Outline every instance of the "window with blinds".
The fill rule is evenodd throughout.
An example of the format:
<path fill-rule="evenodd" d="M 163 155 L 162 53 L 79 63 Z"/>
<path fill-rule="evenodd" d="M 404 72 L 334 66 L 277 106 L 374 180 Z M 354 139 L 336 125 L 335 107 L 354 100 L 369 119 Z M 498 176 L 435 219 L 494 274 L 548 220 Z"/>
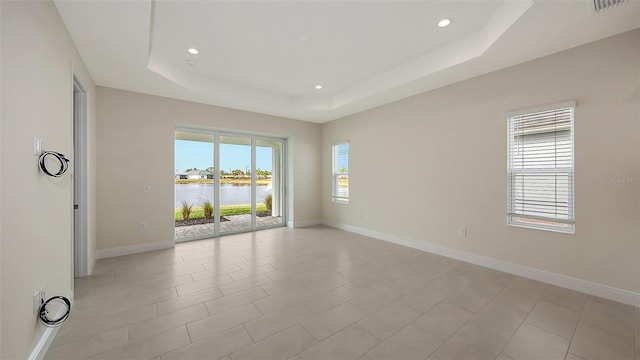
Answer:
<path fill-rule="evenodd" d="M 349 203 L 349 142 L 342 142 L 332 145 L 332 201 L 340 203 Z"/>
<path fill-rule="evenodd" d="M 574 180 L 574 169 L 573 132 L 575 103 L 571 102 L 536 111 L 512 113 L 508 118 L 508 223 L 513 225 L 574 233 L 574 200 L 573 196 Z"/>

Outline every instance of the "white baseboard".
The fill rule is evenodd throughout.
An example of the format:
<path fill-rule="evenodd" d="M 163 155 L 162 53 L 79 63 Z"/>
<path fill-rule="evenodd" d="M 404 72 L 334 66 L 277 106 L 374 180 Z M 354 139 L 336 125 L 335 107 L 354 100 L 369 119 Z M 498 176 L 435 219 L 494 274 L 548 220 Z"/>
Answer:
<path fill-rule="evenodd" d="M 171 248 L 175 246 L 175 242 L 172 240 L 169 241 L 149 243 L 133 245 L 129 246 L 98 250 L 96 252 L 96 258 L 100 259 L 133 254 L 151 251 L 164 249 Z"/>
<path fill-rule="evenodd" d="M 52 328 L 54 327 L 46 327 L 42 335 L 27 360 L 39 360 L 43 359 L 46 354 L 58 331 L 58 327 Z"/>
<path fill-rule="evenodd" d="M 60 327 L 45 327 L 44 331 L 28 358 L 28 360 L 40 360 L 44 358 L 58 331 Z M 72 293 L 67 295 L 71 303 L 71 307 L 73 308 L 74 298 Z M 60 313 L 55 316 L 57 317 L 63 315 Z M 60 311 L 65 311 L 64 309 L 60 309 Z"/>
<path fill-rule="evenodd" d="M 563 275 L 516 264 L 484 256 L 445 247 L 433 244 L 375 231 L 350 225 L 329 221 L 323 221 L 324 225 L 385 241 L 436 254 L 512 274 L 551 284 L 565 288 L 604 298 L 622 303 L 640 307 L 640 293 L 633 292 Z"/>
<path fill-rule="evenodd" d="M 291 221 L 287 222 L 287 227 L 292 228 L 299 228 L 325 224 L 322 220 L 316 219 L 311 220 L 293 221 Z"/>

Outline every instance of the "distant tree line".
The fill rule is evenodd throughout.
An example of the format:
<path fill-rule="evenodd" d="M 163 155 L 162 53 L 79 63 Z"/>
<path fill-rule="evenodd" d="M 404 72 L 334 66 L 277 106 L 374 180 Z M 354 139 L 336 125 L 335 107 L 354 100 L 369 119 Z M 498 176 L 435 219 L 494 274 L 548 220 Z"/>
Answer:
<path fill-rule="evenodd" d="M 229 169 L 229 171 L 221 170 L 220 171 L 220 175 L 223 176 L 229 175 L 238 176 L 249 176 L 251 175 L 251 171 L 244 171 L 240 169 L 235 169 L 233 170 Z M 259 176 L 271 176 L 273 172 L 266 170 L 262 170 L 258 168 L 255 173 Z M 185 170 L 185 172 L 194 171 L 198 171 L 199 169 L 195 167 L 193 168 L 189 168 Z M 209 172 L 211 172 L 215 171 L 213 167 L 209 167 L 205 170 Z"/>

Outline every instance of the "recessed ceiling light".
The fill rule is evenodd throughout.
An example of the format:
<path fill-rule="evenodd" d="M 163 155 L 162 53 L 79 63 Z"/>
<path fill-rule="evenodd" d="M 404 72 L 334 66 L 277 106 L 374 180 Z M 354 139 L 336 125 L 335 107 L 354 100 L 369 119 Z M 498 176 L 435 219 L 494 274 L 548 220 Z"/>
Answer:
<path fill-rule="evenodd" d="M 315 89 L 321 89 L 324 87 L 321 85 L 317 85 L 316 84 Z"/>
<path fill-rule="evenodd" d="M 451 22 L 451 20 L 446 18 L 441 20 L 438 23 L 438 27 L 444 27 L 448 26 Z"/>
<path fill-rule="evenodd" d="M 189 48 L 188 51 L 191 54 L 196 55 L 200 52 L 197 49 L 193 48 Z"/>

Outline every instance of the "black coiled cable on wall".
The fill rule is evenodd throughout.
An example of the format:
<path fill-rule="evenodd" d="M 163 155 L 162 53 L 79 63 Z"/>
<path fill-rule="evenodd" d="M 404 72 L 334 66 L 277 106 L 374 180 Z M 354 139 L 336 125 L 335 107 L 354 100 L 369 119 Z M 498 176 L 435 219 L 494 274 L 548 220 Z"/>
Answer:
<path fill-rule="evenodd" d="M 70 160 L 66 158 L 63 154 L 53 151 L 43 151 L 39 157 L 39 166 L 42 171 L 46 174 L 53 177 L 61 177 L 68 169 Z M 46 160 L 48 156 L 52 156 L 59 162 L 60 166 L 59 170 L 56 172 L 52 172 L 47 169 L 46 164 Z"/>
<path fill-rule="evenodd" d="M 71 303 L 69 299 L 63 296 L 55 296 L 45 301 L 42 298 L 38 312 L 38 316 L 42 324 L 48 327 L 56 327 L 60 326 L 68 319 L 71 308 Z M 39 168 L 46 174 L 53 177 L 61 177 L 68 169 L 70 160 L 66 158 L 64 154 L 53 151 L 43 151 L 39 156 Z M 56 318 L 50 318 L 48 306 L 54 302 L 62 303 L 63 309 L 57 311 L 60 315 Z M 52 172 L 46 167 L 47 157 L 54 157 L 58 162 L 60 167 L 56 172 Z"/>
<path fill-rule="evenodd" d="M 69 299 L 63 296 L 55 296 L 45 301 L 43 300 L 40 306 L 39 311 L 39 318 L 42 324 L 48 327 L 57 327 L 62 325 L 66 321 L 69 316 L 71 308 L 71 304 Z M 46 306 L 53 302 L 60 302 L 65 308 L 58 317 L 53 319 L 49 317 L 49 311 Z"/>

